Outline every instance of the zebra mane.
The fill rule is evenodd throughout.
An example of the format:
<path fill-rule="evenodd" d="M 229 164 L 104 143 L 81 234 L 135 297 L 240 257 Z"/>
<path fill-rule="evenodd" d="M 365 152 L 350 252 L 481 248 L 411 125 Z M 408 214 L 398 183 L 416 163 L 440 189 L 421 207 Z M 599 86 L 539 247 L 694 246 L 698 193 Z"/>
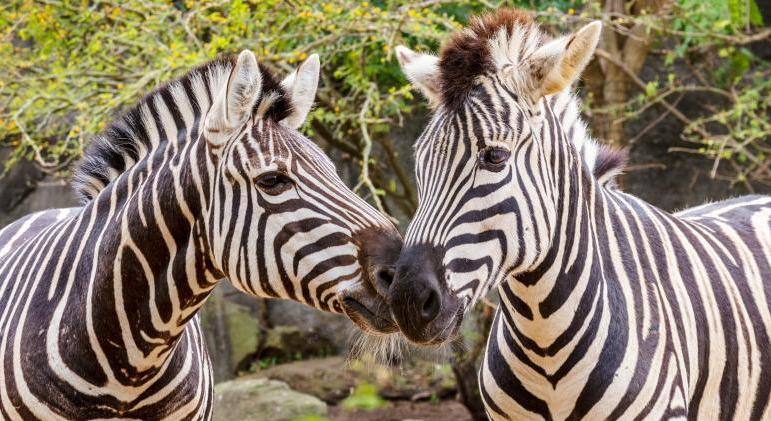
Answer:
<path fill-rule="evenodd" d="M 519 63 L 541 46 L 553 38 L 541 29 L 526 10 L 511 8 L 502 8 L 494 12 L 481 15 L 472 19 L 468 27 L 453 34 L 442 46 L 439 57 L 439 89 L 442 104 L 452 109 L 460 107 L 477 84 L 480 78 L 497 72 L 496 63 L 503 61 Z M 571 92 L 565 91 L 548 98 L 566 133 L 599 183 L 607 187 L 616 187 L 616 176 L 622 173 L 627 161 L 627 151 L 611 146 L 599 143 L 589 135 L 586 125 L 580 115 L 580 100 Z"/>
<path fill-rule="evenodd" d="M 213 101 L 213 97 L 227 80 L 236 60 L 234 56 L 223 56 L 192 69 L 182 76 L 158 86 L 135 104 L 121 113 L 100 133 L 94 136 L 73 171 L 73 185 L 82 202 L 87 203 L 110 183 L 160 147 L 164 147 L 168 143 L 163 130 L 163 124 L 176 124 L 180 133 L 192 133 L 200 131 L 198 127 L 184 127 L 183 112 L 193 113 L 194 124 L 200 124 Z M 291 103 L 279 82 L 261 63 L 262 89 L 261 100 L 256 102 L 254 111 L 262 110 L 266 118 L 280 121 L 292 112 Z M 173 121 L 164 121 L 160 109 L 170 115 Z M 155 139 L 152 135 L 152 125 L 156 130 Z"/>
<path fill-rule="evenodd" d="M 628 160 L 628 153 L 626 149 L 616 147 L 611 145 L 600 143 L 589 134 L 587 126 L 580 113 L 580 98 L 572 92 L 565 91 L 548 98 L 551 108 L 556 115 L 566 134 L 586 165 L 600 185 L 610 188 L 617 188 L 617 179 L 623 172 Z"/>

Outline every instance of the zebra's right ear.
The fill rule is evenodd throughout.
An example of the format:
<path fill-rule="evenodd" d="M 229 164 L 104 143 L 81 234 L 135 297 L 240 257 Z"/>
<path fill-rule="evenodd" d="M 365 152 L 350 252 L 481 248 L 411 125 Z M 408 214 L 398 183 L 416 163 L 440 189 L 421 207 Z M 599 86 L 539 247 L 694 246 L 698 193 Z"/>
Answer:
<path fill-rule="evenodd" d="M 244 50 L 239 55 L 237 61 L 231 71 L 227 82 L 215 97 L 214 102 L 206 118 L 205 131 L 208 141 L 214 146 L 221 146 L 230 138 L 234 130 L 238 129 L 250 118 L 254 106 L 260 95 L 262 86 L 262 78 L 256 58 L 250 50 Z"/>
<path fill-rule="evenodd" d="M 538 90 L 534 96 L 536 100 L 543 96 L 555 94 L 567 88 L 578 79 L 591 59 L 598 44 L 602 28 L 602 21 L 595 21 L 588 24 L 569 36 L 561 37 L 547 43 L 536 50 L 529 59 L 531 66 L 531 75 Z"/>
<path fill-rule="evenodd" d="M 287 91 L 292 106 L 292 110 L 291 114 L 282 120 L 281 124 L 294 129 L 298 129 L 304 122 L 313 104 L 318 84 L 320 68 L 319 55 L 313 54 L 292 73 L 281 82 L 282 87 Z"/>
<path fill-rule="evenodd" d="M 429 101 L 430 105 L 433 107 L 439 103 L 440 98 L 438 57 L 432 54 L 420 53 L 414 51 L 404 46 L 400 45 L 395 48 L 397 58 L 403 72 L 414 86 L 418 88 Z"/>

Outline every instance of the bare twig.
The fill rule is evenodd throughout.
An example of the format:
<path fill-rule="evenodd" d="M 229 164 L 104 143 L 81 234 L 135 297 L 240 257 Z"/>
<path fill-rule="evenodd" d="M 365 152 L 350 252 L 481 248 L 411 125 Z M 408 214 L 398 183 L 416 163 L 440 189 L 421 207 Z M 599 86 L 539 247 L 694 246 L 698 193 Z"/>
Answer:
<path fill-rule="evenodd" d="M 359 114 L 359 125 L 363 142 L 361 171 L 359 184 L 355 190 L 361 185 L 366 186 L 370 193 L 373 201 L 377 209 L 383 213 L 387 214 L 380 199 L 379 195 L 370 177 L 369 168 L 369 162 L 372 149 L 372 141 L 369 134 L 366 117 L 369 112 L 371 98 L 377 87 L 373 82 L 368 89 L 365 101 Z"/>

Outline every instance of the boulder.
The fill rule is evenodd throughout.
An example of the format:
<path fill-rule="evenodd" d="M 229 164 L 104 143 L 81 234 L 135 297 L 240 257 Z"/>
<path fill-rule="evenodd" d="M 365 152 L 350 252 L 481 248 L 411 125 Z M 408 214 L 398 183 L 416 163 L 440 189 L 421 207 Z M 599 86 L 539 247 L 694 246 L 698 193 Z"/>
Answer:
<path fill-rule="evenodd" d="M 305 305 L 286 300 L 272 300 L 259 298 L 245 294 L 235 289 L 228 280 L 223 280 L 215 289 L 202 309 L 201 316 L 205 338 L 214 369 L 215 382 L 230 380 L 240 373 L 251 371 L 257 367 L 314 356 L 324 356 L 347 352 L 346 344 L 352 329 L 352 323 L 345 316 L 323 312 Z"/>
<path fill-rule="evenodd" d="M 474 421 L 467 408 L 457 401 L 451 400 L 443 400 L 434 402 L 390 401 L 388 406 L 375 409 L 346 409 L 341 406 L 331 407 L 329 413 L 329 419 L 337 421 L 395 421 L 418 420 L 463 421 Z"/>
<path fill-rule="evenodd" d="M 353 323 L 345 316 L 338 314 L 320 311 L 309 306 L 291 300 L 267 300 L 269 321 L 271 326 L 275 327 L 284 326 L 297 326 L 303 334 L 312 338 L 321 338 L 324 342 L 331 343 L 334 347 L 335 353 L 343 353 L 347 352 L 348 341 L 354 328 Z"/>
<path fill-rule="evenodd" d="M 457 389 L 455 379 L 450 366 L 421 360 L 404 361 L 400 367 L 394 369 L 361 361 L 347 361 L 341 357 L 333 357 L 312 359 L 281 364 L 257 371 L 253 376 L 278 380 L 288 383 L 292 389 L 316 396 L 330 404 L 335 404 L 348 397 L 355 386 L 367 383 L 374 385 L 381 397 L 391 400 L 422 400 L 439 399 L 455 396 Z"/>
<path fill-rule="evenodd" d="M 283 362 L 301 359 L 316 356 L 325 356 L 336 353 L 335 346 L 324 337 L 312 332 L 305 331 L 298 326 L 276 326 L 265 333 L 265 338 L 257 354 L 258 359 L 271 359 L 278 362 Z"/>
<path fill-rule="evenodd" d="M 23 160 L 9 168 L 3 168 L 10 154 L 10 148 L 0 148 L 0 229 L 14 221 L 28 214 L 42 210 L 54 208 L 65 208 L 78 206 L 79 202 L 73 189 L 65 180 L 46 175 L 30 161 Z"/>
<path fill-rule="evenodd" d="M 250 297 L 237 291 L 225 280 L 218 285 L 208 299 L 200 314 L 205 338 L 209 354 L 213 363 L 215 382 L 220 382 L 234 378 L 237 371 L 246 369 L 251 363 L 258 345 L 261 324 L 260 319 L 260 311 L 264 301 L 255 297 Z"/>
<path fill-rule="evenodd" d="M 355 373 L 348 369 L 346 362 L 341 356 L 306 360 L 282 364 L 260 370 L 255 375 L 261 377 L 287 382 L 294 390 L 313 395 L 330 404 L 336 404 L 347 397 L 358 381 Z"/>
<path fill-rule="evenodd" d="M 244 378 L 217 384 L 215 388 L 214 407 L 214 421 L 286 421 L 305 416 L 325 416 L 327 412 L 327 407 L 325 403 L 313 396 L 294 391 L 285 383 L 278 381 L 261 378 Z"/>

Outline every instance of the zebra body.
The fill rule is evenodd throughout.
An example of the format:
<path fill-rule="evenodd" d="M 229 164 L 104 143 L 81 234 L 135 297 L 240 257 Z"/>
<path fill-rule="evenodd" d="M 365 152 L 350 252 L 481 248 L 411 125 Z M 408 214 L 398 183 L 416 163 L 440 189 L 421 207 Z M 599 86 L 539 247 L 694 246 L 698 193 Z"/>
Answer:
<path fill-rule="evenodd" d="M 505 278 L 498 288 L 502 302 L 495 316 L 480 376 L 481 390 L 491 418 L 598 419 L 766 419 L 770 418 L 771 374 L 771 312 L 771 197 L 747 196 L 688 211 L 681 215 L 670 215 L 630 195 L 600 187 L 585 170 L 577 166 L 569 176 L 584 181 L 576 198 L 567 200 L 556 221 L 558 234 L 545 259 L 532 269 Z"/>
<path fill-rule="evenodd" d="M 481 395 L 491 419 L 771 419 L 771 197 L 748 196 L 669 214 L 616 189 L 610 180 L 623 162 L 608 151 L 595 154 L 593 162 L 581 148 L 586 133 L 575 130 L 576 100 L 566 91 L 588 62 L 599 39 L 600 24 L 593 23 L 566 37 L 550 39 L 521 11 L 503 10 L 479 19 L 446 42 L 439 58 L 402 49 L 398 53 L 404 71 L 436 107 L 435 114 L 416 144 L 419 207 L 408 229 L 389 299 L 395 319 L 406 336 L 417 343 L 436 344 L 452 339 L 467 308 L 494 287 L 501 295 L 480 373 Z"/>
<path fill-rule="evenodd" d="M 367 332 L 389 332 L 395 329 L 371 280 L 389 247 L 400 247 L 400 237 L 391 223 L 348 189 L 337 176 L 331 162 L 321 150 L 295 130 L 304 120 L 315 94 L 319 65 L 315 55 L 281 83 L 259 66 L 253 54 L 245 50 L 237 59 L 215 60 L 152 92 L 93 141 L 75 175 L 85 202 L 82 208 L 46 211 L 25 218 L 0 231 L 0 417 L 4 419 L 210 419 L 212 412 L 212 372 L 196 314 L 219 279 L 226 278 L 242 291 L 255 296 L 289 298 L 323 310 L 345 313 Z M 380 242 L 362 243 L 375 235 Z"/>

